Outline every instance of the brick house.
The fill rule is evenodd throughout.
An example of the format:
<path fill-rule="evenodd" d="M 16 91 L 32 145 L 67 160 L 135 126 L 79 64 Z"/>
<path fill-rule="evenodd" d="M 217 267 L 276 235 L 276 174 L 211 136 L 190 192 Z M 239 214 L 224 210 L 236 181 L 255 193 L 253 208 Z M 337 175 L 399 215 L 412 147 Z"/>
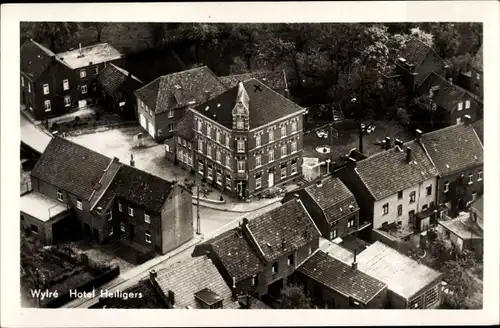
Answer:
<path fill-rule="evenodd" d="M 482 117 L 483 104 L 477 96 L 434 73 L 430 73 L 418 88 L 418 95 L 428 95 L 436 106 L 436 110 L 432 114 L 431 118 L 425 118 L 433 123 L 434 127 L 440 128 L 461 123 L 465 121 L 466 114 L 470 117 L 473 122 Z"/>
<path fill-rule="evenodd" d="M 341 239 L 348 235 L 353 234 L 371 225 L 367 222 L 359 222 L 359 207 L 354 196 L 339 178 L 327 177 L 316 181 L 303 188 L 289 192 L 283 198 L 282 203 L 289 201 L 296 197 L 300 199 L 320 230 L 324 238 L 331 240 Z"/>
<path fill-rule="evenodd" d="M 116 49 L 107 43 L 100 43 L 85 47 L 81 47 L 64 52 L 58 53 L 56 57 L 73 70 L 74 82 L 70 87 L 74 92 L 74 99 L 72 99 L 72 106 L 77 105 L 78 108 L 86 107 L 87 105 L 91 105 L 98 100 L 97 86 L 96 79 L 98 75 L 107 65 L 112 63 L 119 64 L 123 55 Z M 64 84 L 64 81 L 59 82 Z"/>
<path fill-rule="evenodd" d="M 141 126 L 157 141 L 162 141 L 170 137 L 180 119 L 183 117 L 188 107 L 203 103 L 225 91 L 226 88 L 208 67 L 204 66 L 162 76 L 149 83 L 143 87 L 135 91 L 139 121 Z"/>
<path fill-rule="evenodd" d="M 387 301 L 387 284 L 357 269 L 357 263 L 354 257 L 353 262 L 350 266 L 320 250 L 318 250 L 302 264 L 297 268 L 297 276 L 304 284 L 305 290 L 320 308 L 339 309 L 384 309 Z"/>
<path fill-rule="evenodd" d="M 255 79 L 250 79 L 229 90 L 201 105 L 192 108 L 193 122 L 182 121 L 180 136 L 175 140 L 166 141 L 166 149 L 171 149 L 176 156 L 180 155 L 175 149 L 181 141 L 183 152 L 187 151 L 188 166 L 204 179 L 220 189 L 245 199 L 257 194 L 263 193 L 274 187 L 300 179 L 302 175 L 303 109 Z M 187 131 L 190 125 L 194 128 L 194 135 Z M 189 135 L 189 138 L 181 137 Z"/>
<path fill-rule="evenodd" d="M 483 155 L 484 151 L 483 146 L 476 133 L 472 124 L 466 122 L 424 134 L 419 138 L 417 138 L 438 172 L 437 185 L 437 204 L 445 204 L 449 211 L 449 215 L 453 217 L 457 215 L 459 210 L 465 210 L 470 202 L 483 193 Z"/>
<path fill-rule="evenodd" d="M 229 89 L 237 86 L 240 81 L 245 81 L 253 78 L 258 80 L 281 95 L 288 98 L 289 94 L 288 83 L 286 74 L 285 70 L 281 71 L 260 71 L 248 73 L 231 75 L 227 76 L 220 76 L 219 80 Z"/>
<path fill-rule="evenodd" d="M 99 99 L 99 103 L 105 106 L 125 119 L 136 119 L 136 101 L 133 93 L 145 84 L 129 72 L 118 66 L 111 63 L 98 73 L 100 74 L 97 77 L 97 96 Z"/>
<path fill-rule="evenodd" d="M 20 49 L 20 86 L 21 102 L 36 120 L 42 120 L 67 113 L 74 104 L 74 90 L 70 88 L 74 83 L 75 80 L 73 72 L 70 66 L 64 62 L 50 50 L 31 39 L 23 43 Z"/>
<path fill-rule="evenodd" d="M 436 223 L 437 218 L 434 212 L 436 205 L 437 176 L 438 172 L 424 151 L 416 141 L 411 141 L 404 144 L 397 139 L 395 146 L 391 145 L 391 141 L 388 137 L 386 144 L 386 150 L 357 162 L 351 158 L 351 166 L 344 170 L 338 175 L 355 196 L 360 208 L 360 219 L 373 223 L 372 239 L 396 241 L 408 238 L 414 233 L 426 230 L 429 226 Z"/>
<path fill-rule="evenodd" d="M 111 159 L 98 153 L 59 137 L 54 137 L 49 144 L 31 173 L 32 191 L 71 209 L 73 221 L 84 235 L 99 243 L 103 243 L 114 240 L 121 240 L 124 245 L 129 246 L 139 254 L 158 252 L 163 254 L 191 239 L 193 235 L 191 194 L 181 186 L 120 163 L 117 158 Z"/>

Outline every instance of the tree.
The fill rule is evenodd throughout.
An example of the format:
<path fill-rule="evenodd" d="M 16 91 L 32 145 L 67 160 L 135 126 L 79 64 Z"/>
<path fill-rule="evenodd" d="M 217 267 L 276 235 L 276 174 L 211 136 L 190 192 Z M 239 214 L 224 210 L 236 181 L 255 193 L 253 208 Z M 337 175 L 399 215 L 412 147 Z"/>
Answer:
<path fill-rule="evenodd" d="M 192 42 L 194 46 L 196 61 L 199 62 L 200 60 L 200 50 L 206 42 L 217 37 L 219 33 L 219 29 L 218 25 L 214 24 L 202 23 L 186 23 L 181 26 L 182 31 L 185 39 Z"/>
<path fill-rule="evenodd" d="M 104 22 L 86 22 L 88 23 L 83 23 L 83 26 L 87 28 L 90 28 L 95 30 L 97 34 L 96 37 L 96 42 L 101 42 L 102 33 L 105 28 L 108 27 L 108 23 Z"/>
<path fill-rule="evenodd" d="M 152 44 L 153 48 L 157 48 L 163 41 L 165 37 L 165 24 L 163 23 L 148 23 L 147 26 L 150 36 L 152 40 Z"/>
<path fill-rule="evenodd" d="M 238 56 L 233 58 L 233 62 L 230 66 L 230 73 L 231 75 L 236 74 L 241 74 L 246 73 L 248 72 L 245 60 Z"/>
<path fill-rule="evenodd" d="M 414 125 L 418 127 L 425 128 L 432 128 L 434 125 L 434 117 L 437 109 L 435 104 L 429 95 L 422 95 L 411 100 L 409 107 L 409 111 L 411 114 L 411 120 Z"/>
<path fill-rule="evenodd" d="M 306 295 L 302 286 L 300 285 L 290 285 L 281 290 L 281 298 L 280 309 L 309 309 L 313 308 L 311 301 L 311 298 Z"/>
<path fill-rule="evenodd" d="M 461 73 L 469 71 L 472 61 L 473 57 L 468 53 L 466 53 L 462 55 L 458 55 L 445 60 L 446 63 L 449 67 L 450 77 L 454 80 L 460 79 L 459 78 Z"/>
<path fill-rule="evenodd" d="M 478 309 L 482 308 L 482 283 L 478 279 L 473 276 L 470 270 L 475 265 L 475 261 L 471 258 L 461 259 L 457 261 L 449 261 L 444 264 L 444 276 L 443 280 L 448 284 L 446 286 L 450 292 L 445 295 L 443 302 L 443 307 L 453 309 Z"/>
<path fill-rule="evenodd" d="M 70 22 L 37 22 L 32 24 L 32 31 L 31 35 L 38 41 L 49 46 L 52 51 L 57 52 L 64 50 L 78 37 L 79 27 L 78 23 Z"/>

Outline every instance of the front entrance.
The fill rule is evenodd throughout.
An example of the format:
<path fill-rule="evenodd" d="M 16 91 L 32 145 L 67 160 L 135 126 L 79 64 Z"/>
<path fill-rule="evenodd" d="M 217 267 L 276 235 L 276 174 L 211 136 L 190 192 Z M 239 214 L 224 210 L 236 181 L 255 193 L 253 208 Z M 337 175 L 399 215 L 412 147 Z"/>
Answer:
<path fill-rule="evenodd" d="M 274 172 L 271 172 L 270 170 L 268 177 L 268 186 L 269 188 L 273 186 L 274 184 Z"/>

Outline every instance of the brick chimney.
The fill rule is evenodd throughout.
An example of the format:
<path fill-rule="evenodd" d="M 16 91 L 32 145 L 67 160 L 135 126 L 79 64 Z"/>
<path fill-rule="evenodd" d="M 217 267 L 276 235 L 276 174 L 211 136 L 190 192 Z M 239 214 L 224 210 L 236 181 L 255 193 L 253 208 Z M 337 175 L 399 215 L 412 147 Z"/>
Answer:
<path fill-rule="evenodd" d="M 168 290 L 167 297 L 170 309 L 171 308 L 173 308 L 175 304 L 175 294 L 172 290 Z"/>
<path fill-rule="evenodd" d="M 348 158 L 349 166 L 355 167 L 356 165 L 356 160 L 354 158 L 350 157 Z"/>
<path fill-rule="evenodd" d="M 467 125 L 471 123 L 471 116 L 468 114 L 467 114 L 464 116 L 465 120 L 465 124 Z"/>
<path fill-rule="evenodd" d="M 395 146 L 400 146 L 400 148 L 403 144 L 403 142 L 399 139 L 395 139 Z"/>
<path fill-rule="evenodd" d="M 391 147 L 391 137 L 386 137 L 385 139 L 386 143 L 385 144 L 386 150 L 389 150 Z"/>
<path fill-rule="evenodd" d="M 323 186 L 322 181 L 322 179 L 320 179 L 316 181 L 316 187 L 320 188 L 321 187 Z"/>
<path fill-rule="evenodd" d="M 133 154 L 131 154 L 130 162 L 130 166 L 135 167 L 135 162 L 133 156 Z"/>
<path fill-rule="evenodd" d="M 357 251 L 355 248 L 354 253 L 354 258 L 352 264 L 352 270 L 357 270 L 358 264 L 356 260 L 357 256 Z"/>
<path fill-rule="evenodd" d="M 422 132 L 420 129 L 417 129 L 416 132 L 416 138 L 417 142 L 421 143 L 419 142 L 421 142 Z"/>
<path fill-rule="evenodd" d="M 409 147 L 407 147 L 406 150 L 406 162 L 409 163 L 411 162 L 412 158 L 412 149 Z"/>

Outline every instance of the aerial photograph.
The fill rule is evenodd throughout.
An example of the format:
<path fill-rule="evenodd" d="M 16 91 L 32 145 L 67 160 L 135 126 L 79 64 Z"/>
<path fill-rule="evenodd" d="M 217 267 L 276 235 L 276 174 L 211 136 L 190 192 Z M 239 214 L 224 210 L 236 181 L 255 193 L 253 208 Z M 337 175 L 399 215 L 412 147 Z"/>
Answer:
<path fill-rule="evenodd" d="M 20 265 L 21 307 L 26 308 L 145 309 L 483 309 L 483 23 L 466 22 L 312 23 L 224 23 L 24 21 L 20 23 L 20 107 L 21 135 L 20 232 Z"/>

